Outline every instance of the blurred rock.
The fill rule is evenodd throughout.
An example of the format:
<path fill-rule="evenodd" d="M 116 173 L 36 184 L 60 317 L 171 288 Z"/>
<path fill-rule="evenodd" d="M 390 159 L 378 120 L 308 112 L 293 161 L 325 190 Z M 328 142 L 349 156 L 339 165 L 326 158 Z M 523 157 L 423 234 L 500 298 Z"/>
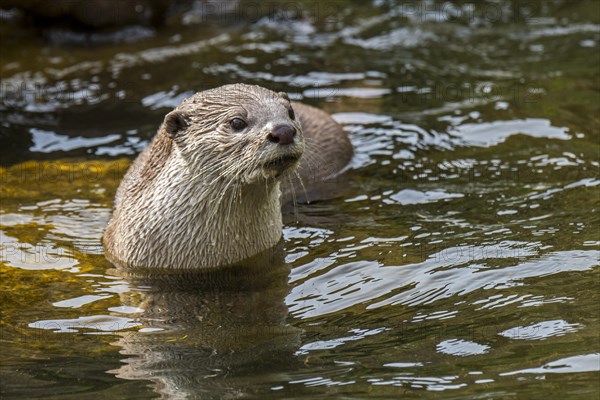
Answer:
<path fill-rule="evenodd" d="M 48 25 L 65 24 L 79 26 L 93 29 L 131 25 L 159 25 L 164 22 L 166 13 L 173 1 L 169 0 L 91 0 L 84 1 L 76 0 L 56 0 L 52 1 L 42 0 L 0 0 L 0 9 L 17 9 L 22 11 L 32 18 L 35 25 Z"/>

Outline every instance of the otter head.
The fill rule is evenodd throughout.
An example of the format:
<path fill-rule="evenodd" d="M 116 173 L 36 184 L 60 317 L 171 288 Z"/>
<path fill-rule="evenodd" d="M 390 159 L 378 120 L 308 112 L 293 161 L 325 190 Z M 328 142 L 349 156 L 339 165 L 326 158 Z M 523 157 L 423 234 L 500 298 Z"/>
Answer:
<path fill-rule="evenodd" d="M 221 179 L 244 183 L 252 183 L 277 179 L 294 170 L 304 150 L 304 142 L 301 125 L 293 110 L 288 97 L 285 93 L 277 93 L 261 87 L 242 84 L 234 84 L 200 92 L 185 100 L 174 110 L 167 114 L 161 129 L 173 142 L 173 148 L 179 153 L 180 157 L 192 173 L 211 179 Z"/>

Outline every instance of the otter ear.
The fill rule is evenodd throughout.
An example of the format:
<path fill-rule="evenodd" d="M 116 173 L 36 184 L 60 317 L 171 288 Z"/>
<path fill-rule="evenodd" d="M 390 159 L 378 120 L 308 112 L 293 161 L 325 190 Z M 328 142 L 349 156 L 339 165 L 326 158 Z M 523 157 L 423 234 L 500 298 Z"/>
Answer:
<path fill-rule="evenodd" d="M 283 98 L 288 101 L 290 101 L 288 94 L 285 92 L 279 92 L 278 94 Z"/>
<path fill-rule="evenodd" d="M 166 132 L 172 139 L 182 134 L 184 130 L 188 127 L 188 122 L 184 114 L 176 110 L 166 114 L 163 125 Z"/>

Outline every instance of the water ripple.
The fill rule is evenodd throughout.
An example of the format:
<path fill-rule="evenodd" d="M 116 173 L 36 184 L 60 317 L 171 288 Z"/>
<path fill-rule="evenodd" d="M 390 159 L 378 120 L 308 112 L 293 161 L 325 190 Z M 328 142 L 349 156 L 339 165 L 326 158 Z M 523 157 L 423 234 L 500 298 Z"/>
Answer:
<path fill-rule="evenodd" d="M 583 271 L 588 270 L 599 264 L 600 251 L 590 250 L 579 250 L 555 252 L 545 254 L 536 259 L 526 260 L 513 266 L 491 269 L 483 263 L 475 263 L 476 259 L 465 257 L 448 257 L 449 254 L 488 254 L 489 249 L 474 246 L 468 249 L 456 249 L 449 253 L 447 249 L 431 256 L 424 262 L 399 266 L 386 266 L 376 261 L 361 261 L 340 265 L 322 274 L 308 279 L 293 288 L 286 301 L 292 314 L 300 318 L 308 318 L 337 312 L 358 304 L 380 299 L 367 305 L 367 309 L 373 309 L 385 306 L 401 304 L 413 306 L 432 303 L 456 295 L 464 295 L 479 289 L 489 290 L 505 288 L 523 284 L 523 279 L 550 275 L 568 271 Z M 514 248 L 499 246 L 495 256 L 512 258 L 516 254 Z M 404 287 L 406 289 L 394 295 L 388 295 Z"/>

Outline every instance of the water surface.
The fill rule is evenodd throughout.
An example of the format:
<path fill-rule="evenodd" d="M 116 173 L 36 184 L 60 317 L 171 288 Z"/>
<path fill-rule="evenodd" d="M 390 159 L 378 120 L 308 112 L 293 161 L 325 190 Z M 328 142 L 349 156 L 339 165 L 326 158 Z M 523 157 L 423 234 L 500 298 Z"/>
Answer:
<path fill-rule="evenodd" d="M 240 18 L 213 23 L 191 10 L 180 24 L 144 31 L 132 40 L 97 44 L 50 33 L 39 36 L 5 22 L 2 29 L 2 149 L 0 208 L 2 310 L 1 343 L 2 396 L 26 398 L 332 398 L 591 399 L 599 397 L 599 266 L 600 12 L 596 1 L 514 2 L 369 2 L 294 3 L 306 11 L 303 18 L 290 11 L 249 19 L 242 1 Z M 336 196 L 285 209 L 284 241 L 268 265 L 206 277 L 190 276 L 161 279 L 127 276 L 115 270 L 104 258 L 100 241 L 118 184 L 131 160 L 153 136 L 164 114 L 193 92 L 232 82 L 247 82 L 289 92 L 290 96 L 329 111 L 349 134 L 357 152 L 341 187 L 331 187 Z"/>

